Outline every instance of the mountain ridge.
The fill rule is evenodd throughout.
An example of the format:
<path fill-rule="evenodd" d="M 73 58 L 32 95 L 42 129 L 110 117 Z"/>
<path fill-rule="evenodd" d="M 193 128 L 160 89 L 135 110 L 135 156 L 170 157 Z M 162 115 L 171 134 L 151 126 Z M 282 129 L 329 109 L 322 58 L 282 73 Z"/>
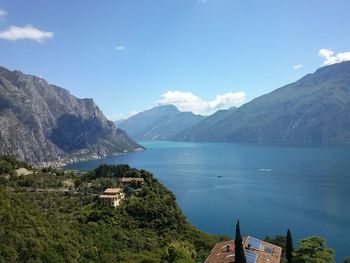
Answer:
<path fill-rule="evenodd" d="M 185 141 L 215 141 L 267 143 L 273 142 L 284 143 L 318 143 L 325 144 L 334 143 L 350 143 L 350 118 L 348 112 L 350 112 L 350 62 L 343 62 L 338 64 L 323 67 L 310 74 L 306 75 L 297 81 L 286 85 L 271 92 L 254 99 L 238 108 L 223 119 L 219 120 L 210 116 L 195 126 L 173 137 L 172 140 Z"/>
<path fill-rule="evenodd" d="M 20 159 L 34 163 L 38 163 L 76 156 L 98 155 L 102 156 L 115 152 L 131 151 L 142 147 L 135 142 L 122 130 L 117 128 L 114 123 L 108 120 L 91 98 L 80 99 L 75 97 L 69 91 L 55 85 L 50 84 L 42 78 L 25 74 L 17 70 L 12 71 L 0 66 L 0 139 L 1 143 L 0 153 L 13 155 Z"/>
<path fill-rule="evenodd" d="M 204 117 L 200 115 L 196 115 L 191 112 L 182 112 L 177 109 L 174 105 L 161 105 L 142 112 L 135 115 L 125 120 L 117 122 L 117 125 L 128 132 L 134 139 L 139 140 L 168 140 L 177 134 L 186 129 L 196 124 L 200 121 L 204 119 Z"/>

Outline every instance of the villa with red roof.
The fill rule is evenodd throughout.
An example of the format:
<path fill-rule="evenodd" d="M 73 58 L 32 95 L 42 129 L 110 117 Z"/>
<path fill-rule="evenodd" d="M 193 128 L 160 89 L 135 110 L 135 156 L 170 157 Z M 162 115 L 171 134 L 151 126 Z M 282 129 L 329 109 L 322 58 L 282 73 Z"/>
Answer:
<path fill-rule="evenodd" d="M 246 259 L 248 263 L 279 263 L 281 258 L 282 248 L 262 240 L 257 239 L 253 237 L 247 236 L 242 239 Z M 235 247 L 234 240 L 229 240 L 218 243 L 214 246 L 209 255 L 205 261 L 205 263 L 235 263 Z"/>

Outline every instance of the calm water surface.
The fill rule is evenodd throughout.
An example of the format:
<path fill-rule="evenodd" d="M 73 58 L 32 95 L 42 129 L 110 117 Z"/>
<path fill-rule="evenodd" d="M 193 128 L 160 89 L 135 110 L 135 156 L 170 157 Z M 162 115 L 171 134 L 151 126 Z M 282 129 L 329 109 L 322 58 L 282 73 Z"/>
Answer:
<path fill-rule="evenodd" d="M 152 171 L 158 179 L 174 192 L 181 208 L 192 223 L 199 228 L 208 232 L 233 236 L 235 223 L 238 218 L 241 222 L 241 230 L 243 234 L 262 238 L 267 235 L 285 234 L 289 227 L 292 232 L 294 241 L 305 236 L 318 235 L 326 237 L 327 243 L 335 249 L 337 262 L 350 253 L 350 148 L 284 147 L 270 147 L 223 143 L 186 143 L 164 142 L 141 142 L 148 149 L 144 152 L 115 156 L 111 156 L 104 159 L 78 163 L 68 166 L 69 169 L 89 170 L 103 163 L 113 164 L 118 163 L 126 163 L 138 168 L 142 168 Z"/>

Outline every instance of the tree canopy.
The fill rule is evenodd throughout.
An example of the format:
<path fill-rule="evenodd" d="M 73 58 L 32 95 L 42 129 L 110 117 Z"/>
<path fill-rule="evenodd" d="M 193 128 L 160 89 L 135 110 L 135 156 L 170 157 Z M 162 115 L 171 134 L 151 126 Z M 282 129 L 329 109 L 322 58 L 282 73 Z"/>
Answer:
<path fill-rule="evenodd" d="M 298 248 L 294 251 L 293 256 L 293 262 L 298 263 L 335 263 L 333 249 L 327 246 L 324 238 L 317 236 L 312 236 L 300 240 L 298 243 Z"/>

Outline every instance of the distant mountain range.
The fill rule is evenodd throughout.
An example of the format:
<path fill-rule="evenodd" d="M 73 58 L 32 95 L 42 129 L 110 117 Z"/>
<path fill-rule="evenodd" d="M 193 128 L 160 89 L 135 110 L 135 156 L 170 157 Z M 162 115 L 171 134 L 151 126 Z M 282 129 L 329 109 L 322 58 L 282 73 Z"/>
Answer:
<path fill-rule="evenodd" d="M 179 111 L 175 106 L 169 105 L 159 106 L 135 115 L 126 120 L 118 122 L 118 127 L 125 129 L 135 140 L 163 140 L 215 142 L 289 143 L 296 144 L 312 143 L 319 144 L 350 144 L 350 61 L 319 68 L 315 73 L 306 75 L 299 80 L 253 100 L 240 107 L 219 111 L 207 117 Z M 74 156 L 105 155 L 117 152 L 133 151 L 141 147 L 121 129 L 117 128 L 115 124 L 107 119 L 91 99 L 78 99 L 62 88 L 49 84 L 43 79 L 0 67 L 0 154 L 11 154 L 22 160 L 36 163 Z"/>
<path fill-rule="evenodd" d="M 44 79 L 24 74 L 19 71 L 11 71 L 0 66 L 0 153 L 13 155 L 22 160 L 37 163 L 62 158 L 66 158 L 72 155 L 85 156 L 95 154 L 104 155 L 116 152 L 132 151 L 141 147 L 135 142 L 122 130 L 117 128 L 113 122 L 109 121 L 91 99 L 79 99 L 70 94 L 67 90 L 47 83 Z"/>
<path fill-rule="evenodd" d="M 350 144 L 350 61 L 319 68 L 315 73 L 307 75 L 295 82 L 278 89 L 268 94 L 259 97 L 237 108 L 232 108 L 228 110 L 221 110 L 207 117 L 197 116 L 190 113 L 179 112 L 174 106 L 161 106 L 140 113 L 124 121 L 120 122 L 119 126 L 129 132 L 137 140 L 165 140 L 211 142 L 238 142 L 261 143 L 320 144 Z"/>
<path fill-rule="evenodd" d="M 261 96 L 234 110 L 219 112 L 205 119 L 196 125 L 176 135 L 172 140 L 189 141 L 219 141 L 265 143 L 290 143 L 341 144 L 350 143 L 350 61 L 319 68 L 315 73 L 307 75 L 295 82 L 278 89 L 268 94 Z"/>
<path fill-rule="evenodd" d="M 133 138 L 137 140 L 168 140 L 174 137 L 181 132 L 197 124 L 206 118 L 204 116 L 196 115 L 190 112 L 182 112 L 178 110 L 175 106 L 171 105 L 162 105 L 142 112 L 135 115 L 125 120 L 118 121 L 117 126 L 127 131 L 129 135 Z"/>

